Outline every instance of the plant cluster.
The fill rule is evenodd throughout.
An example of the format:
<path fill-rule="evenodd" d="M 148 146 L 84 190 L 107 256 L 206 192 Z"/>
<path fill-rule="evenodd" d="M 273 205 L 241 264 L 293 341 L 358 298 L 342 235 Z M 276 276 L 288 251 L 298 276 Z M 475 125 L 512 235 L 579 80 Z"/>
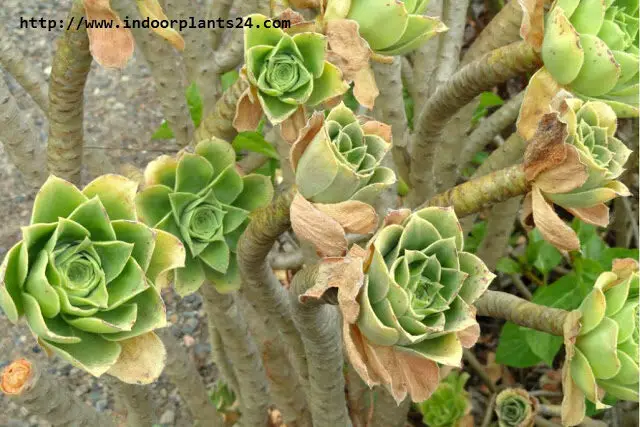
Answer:
<path fill-rule="evenodd" d="M 185 127 L 200 125 L 193 141 L 174 156 L 161 155 L 131 176 L 102 175 L 80 190 L 81 148 L 76 171 L 68 181 L 51 174 L 36 195 L 30 221 L 0 267 L 0 306 L 12 323 L 24 318 L 40 346 L 95 376 L 110 374 L 127 383 L 151 383 L 167 367 L 188 395 L 193 390 L 178 362 L 165 361 L 171 337 L 153 332 L 168 325 L 161 290 L 170 286 L 182 297 L 199 291 L 207 314 L 213 357 L 222 377 L 211 394 L 202 393 L 229 422 L 266 426 L 268 414 L 281 413 L 286 423 L 302 426 L 347 425 L 379 411 L 390 412 L 402 425 L 407 417 L 406 398 L 415 403 L 425 425 L 435 427 L 475 425 L 465 372 L 450 372 L 469 361 L 489 389 L 486 425 L 495 416 L 500 427 L 533 425 L 537 416 L 554 412 L 512 381 L 497 386 L 470 351 L 489 330 L 481 330 L 479 316 L 506 320 L 496 347 L 496 362 L 523 369 L 544 362 L 552 371 L 563 344 L 561 424 L 577 425 L 618 400 L 638 401 L 638 250 L 609 247 L 596 228 L 610 225 L 610 203 L 633 194 L 625 169 L 633 151 L 618 119 L 638 116 L 638 0 L 556 0 L 546 11 L 544 0 L 511 1 L 495 18 L 499 28 L 515 15 L 523 24 L 515 40 L 495 35 L 476 39 L 482 55 L 456 70 L 457 60 L 439 71 L 424 87 L 409 74 L 423 72 L 427 41 L 448 29 L 438 18 L 425 16 L 428 0 L 294 0 L 270 3 L 271 12 L 250 10 L 236 65 L 227 70 L 224 94 L 212 108 L 194 82 L 187 91 Z M 123 66 L 133 49 L 130 32 L 89 33 L 90 53 L 104 66 Z M 506 101 L 488 90 L 524 73 L 532 76 L 519 96 Z M 107 0 L 83 0 L 86 19 L 106 16 L 120 22 Z M 513 134 L 489 155 L 483 147 L 518 118 Z M 156 0 L 140 0 L 137 7 L 144 16 L 167 18 Z M 49 167 L 67 166 L 63 144 L 50 144 Z M 163 28 L 156 32 L 180 49 L 191 35 Z M 300 250 L 296 262 L 284 258 L 279 239 Z M 451 34 L 436 40 L 441 51 L 463 34 L 452 26 Z M 161 139 L 183 131 L 166 122 L 153 137 Z M 454 185 L 469 162 L 479 167 L 464 184 Z M 289 29 L 271 28 L 267 19 L 288 19 Z M 513 230 L 517 209 L 526 235 Z M 475 127 L 468 139 L 455 125 Z M 74 73 L 60 65 L 58 80 Z M 517 289 L 523 298 L 495 289 Z M 280 3 L 313 11 L 299 13 Z M 467 104 L 483 92 L 479 105 Z M 193 413 L 203 406 L 189 401 Z M 457 14 L 451 1 L 446 14 Z M 483 349 L 496 343 L 486 338 Z"/>

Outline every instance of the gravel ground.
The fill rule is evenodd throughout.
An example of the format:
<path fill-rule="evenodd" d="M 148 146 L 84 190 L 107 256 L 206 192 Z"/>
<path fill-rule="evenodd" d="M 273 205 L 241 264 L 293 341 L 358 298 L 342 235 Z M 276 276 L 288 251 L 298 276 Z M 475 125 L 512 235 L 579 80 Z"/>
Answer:
<path fill-rule="evenodd" d="M 105 155 L 141 166 L 163 151 L 176 149 L 173 141 L 150 141 L 150 137 L 162 121 L 162 114 L 158 107 L 154 84 L 143 59 L 137 53 L 124 70 L 105 70 L 94 63 L 85 90 L 85 124 L 86 154 L 98 160 Z M 4 331 L 0 337 L 0 368 L 15 358 L 26 357 L 34 359 L 50 373 L 62 379 L 61 383 L 69 387 L 80 398 L 101 411 L 113 411 L 113 396 L 101 381 L 73 367 L 57 357 L 48 359 L 38 347 L 25 325 L 12 326 L 0 310 L 0 330 Z M 19 17 L 63 20 L 72 0 L 35 1 L 3 0 L 0 9 L 0 23 L 20 51 L 30 60 L 43 79 L 48 80 L 56 40 L 61 32 L 60 28 L 50 32 L 45 29 L 19 29 Z M 210 348 L 207 342 L 206 324 L 199 295 L 194 295 L 181 299 L 170 290 L 165 296 L 169 318 L 175 335 L 182 339 L 197 363 L 207 383 L 212 384 L 216 370 L 209 361 Z M 0 217 L 2 221 L 0 228 L 0 260 L 19 237 L 19 226 L 27 225 L 34 194 L 22 181 L 20 174 L 8 161 L 0 145 Z M 190 416 L 182 409 L 177 391 L 164 376 L 151 386 L 157 422 L 166 425 L 191 425 Z M 45 426 L 50 425 L 0 396 L 0 426 L 24 427 L 29 426 Z M 46 121 L 39 109 L 14 81 L 0 70 L 0 78 L 5 77 L 26 118 L 31 120 L 45 142 L 48 129 Z"/>

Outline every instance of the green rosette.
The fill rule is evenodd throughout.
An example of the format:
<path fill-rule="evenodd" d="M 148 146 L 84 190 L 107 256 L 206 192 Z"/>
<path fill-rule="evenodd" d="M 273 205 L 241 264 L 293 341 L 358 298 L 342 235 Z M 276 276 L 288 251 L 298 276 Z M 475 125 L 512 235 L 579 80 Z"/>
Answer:
<path fill-rule="evenodd" d="M 403 0 L 390 2 L 386 0 L 328 0 L 324 19 L 348 19 L 356 21 L 359 25 L 359 33 L 368 43 L 372 51 L 384 55 L 404 55 L 414 50 L 439 33 L 444 31 L 448 28 L 437 18 L 423 15 L 429 0 Z"/>
<path fill-rule="evenodd" d="M 81 189 L 53 175 L 45 182 L 35 198 L 30 224 L 22 229 L 22 240 L 10 249 L 0 268 L 0 306 L 13 323 L 24 316 L 27 324 L 42 346 L 96 377 L 108 372 L 127 382 L 150 382 L 161 372 L 164 361 L 155 359 L 165 353 L 158 338 L 147 334 L 166 325 L 166 312 L 158 287 L 164 276 L 174 268 L 184 265 L 184 249 L 178 239 L 160 230 L 155 230 L 138 221 L 134 203 L 137 184 L 121 176 L 105 174 Z M 120 369 L 130 355 L 122 349 L 133 341 L 141 354 L 150 352 L 156 374 L 129 372 L 122 376 Z"/>
<path fill-rule="evenodd" d="M 366 273 L 364 285 L 358 298 L 360 313 L 356 323 L 359 330 L 370 343 L 379 346 L 393 346 L 399 349 L 444 365 L 459 366 L 462 355 L 462 345 L 457 333 L 477 326 L 473 304 L 484 292 L 494 276 L 479 258 L 474 255 L 463 251 L 463 233 L 453 210 L 449 208 L 429 207 L 411 214 L 399 224 L 392 224 L 383 228 L 374 239 L 370 265 Z"/>
<path fill-rule="evenodd" d="M 423 422 L 430 427 L 456 427 L 460 425 L 462 420 L 470 412 L 470 406 L 467 393 L 464 388 L 466 383 L 470 377 L 468 373 L 460 373 L 453 371 L 438 385 L 438 387 L 428 400 L 417 404 L 419 410 L 423 417 Z"/>
<path fill-rule="evenodd" d="M 247 16 L 253 25 L 244 27 L 245 70 L 248 81 L 255 90 L 257 97 L 264 112 L 271 123 L 278 124 L 290 117 L 301 105 L 314 106 L 345 92 L 349 86 L 343 80 L 341 71 L 334 65 L 325 60 L 327 48 L 326 37 L 318 33 L 306 32 L 290 35 L 280 29 L 267 27 L 264 22 L 270 19 L 260 13 Z"/>
<path fill-rule="evenodd" d="M 195 149 L 195 153 L 182 153 L 177 159 L 167 156 L 162 156 L 150 163 L 145 170 L 145 187 L 136 197 L 136 204 L 140 217 L 145 223 L 170 233 L 180 239 L 187 248 L 185 266 L 175 271 L 174 284 L 176 291 L 182 296 L 196 291 L 206 279 L 220 292 L 230 292 L 239 288 L 240 282 L 235 252 L 238 239 L 248 224 L 250 212 L 268 204 L 273 196 L 273 187 L 268 176 L 253 174 L 241 176 L 235 166 L 235 151 L 229 143 L 215 138 L 200 142 Z"/>
<path fill-rule="evenodd" d="M 557 0 L 545 20 L 545 31 L 541 54 L 545 67 L 559 84 L 563 85 L 577 95 L 585 99 L 599 99 L 613 107 L 619 117 L 637 117 L 639 89 L 638 82 L 638 0 Z"/>

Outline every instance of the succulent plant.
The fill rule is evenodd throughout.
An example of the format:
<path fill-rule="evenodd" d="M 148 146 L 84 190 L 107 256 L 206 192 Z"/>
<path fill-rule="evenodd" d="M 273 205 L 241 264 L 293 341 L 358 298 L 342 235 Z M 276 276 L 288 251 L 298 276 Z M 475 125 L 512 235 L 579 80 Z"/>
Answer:
<path fill-rule="evenodd" d="M 178 239 L 163 231 L 152 229 L 137 221 L 134 200 L 137 185 L 123 176 L 105 175 L 94 180 L 81 191 L 70 183 L 53 176 L 45 182 L 35 198 L 30 224 L 22 229 L 22 240 L 10 249 L 0 268 L 0 306 L 13 323 L 23 316 L 41 345 L 95 376 L 108 372 L 128 382 L 148 382 L 156 378 L 131 378 L 132 372 L 124 376 L 119 370 L 131 354 L 123 349 L 130 345 L 136 347 L 139 353 L 152 352 L 154 361 L 164 351 L 160 341 L 151 331 L 166 325 L 165 307 L 158 287 L 171 269 L 184 265 L 184 248 Z M 158 376 L 164 363 L 160 360 L 154 369 Z"/>
<path fill-rule="evenodd" d="M 336 203 L 351 199 L 372 203 L 382 190 L 395 182 L 395 173 L 390 169 L 379 165 L 391 146 L 391 136 L 388 126 L 374 121 L 360 121 L 350 109 L 341 103 L 330 111 L 325 119 L 321 113 L 315 114 L 310 121 L 307 132 L 303 131 L 300 138 L 292 146 L 291 158 L 298 190 L 307 200 L 316 203 Z"/>
<path fill-rule="evenodd" d="M 423 422 L 430 427 L 456 427 L 460 426 L 463 419 L 470 411 L 470 406 L 467 393 L 464 388 L 466 383 L 469 378 L 469 374 L 452 371 L 438 386 L 436 390 L 429 399 L 418 404 L 418 408 L 423 417 Z"/>
<path fill-rule="evenodd" d="M 477 325 L 473 302 L 483 294 L 494 276 L 479 258 L 474 255 L 463 251 L 463 234 L 454 212 L 451 208 L 428 207 L 411 214 L 400 224 L 392 224 L 385 227 L 379 232 L 372 244 L 373 252 L 362 290 L 358 299 L 361 308 L 357 321 L 357 327 L 368 341 L 379 346 L 395 346 L 441 364 L 458 367 L 462 356 L 462 346 L 457 333 Z"/>
<path fill-rule="evenodd" d="M 545 67 L 559 84 L 564 85 L 571 91 L 584 98 L 596 98 L 604 100 L 612 106 L 620 116 L 637 116 L 638 112 L 638 1 L 604 0 L 560 0 L 555 2 L 547 18 L 541 54 Z"/>
<path fill-rule="evenodd" d="M 235 151 L 227 142 L 214 138 L 197 143 L 194 153 L 182 152 L 177 159 L 164 155 L 149 163 L 145 171 L 145 187 L 136 197 L 136 203 L 140 217 L 145 223 L 166 231 L 179 238 L 187 248 L 185 266 L 176 270 L 174 283 L 177 292 L 182 295 L 196 291 L 206 279 L 220 292 L 228 292 L 238 288 L 240 284 L 235 253 L 237 241 L 248 223 L 250 212 L 269 203 L 273 195 L 273 188 L 268 176 L 250 174 L 242 177 L 235 168 Z"/>
<path fill-rule="evenodd" d="M 568 108 L 560 118 L 567 122 L 569 135 L 566 142 L 576 148 L 578 153 L 580 162 L 587 167 L 588 178 L 581 186 L 568 192 L 556 193 L 549 191 L 542 191 L 546 198 L 568 210 L 593 206 L 610 200 L 621 194 L 629 194 L 627 189 L 620 181 L 615 181 L 624 171 L 623 167 L 632 152 L 629 148 L 614 136 L 617 128 L 617 121 L 615 113 L 612 108 L 603 102 L 595 101 L 584 102 L 576 98 L 570 98 L 566 100 Z"/>
<path fill-rule="evenodd" d="M 370 47 L 374 52 L 385 55 L 403 55 L 417 48 L 439 33 L 444 31 L 448 28 L 437 18 L 422 15 L 427 7 L 428 0 L 402 0 L 390 2 L 386 0 L 328 0 L 324 20 L 339 19 L 349 19 L 358 22 L 360 35 L 367 41 Z"/>
<path fill-rule="evenodd" d="M 224 381 L 218 380 L 214 385 L 213 389 L 210 393 L 210 398 L 215 407 L 218 412 L 223 413 L 229 411 L 236 401 L 236 397 L 235 394 Z"/>
<path fill-rule="evenodd" d="M 624 170 L 623 166 L 632 152 L 614 136 L 616 129 L 616 114 L 610 106 L 600 101 L 584 101 L 573 97 L 565 98 L 558 103 L 557 111 L 544 115 L 538 124 L 538 132 L 528 145 L 525 155 L 524 170 L 532 190 L 526 197 L 522 216 L 525 224 L 538 226 L 545 239 L 561 249 L 571 250 L 579 247 L 578 237 L 555 213 L 550 204 L 556 204 L 587 223 L 600 226 L 607 226 L 609 221 L 609 209 L 604 203 L 618 196 L 629 196 L 629 189 L 617 179 Z"/>
<path fill-rule="evenodd" d="M 618 399 L 638 401 L 639 362 L 638 357 L 638 303 L 639 285 L 637 260 L 629 259 L 614 260 L 612 271 L 603 273 L 598 277 L 591 293 L 587 296 L 578 309 L 581 314 L 579 333 L 567 344 L 567 353 L 563 374 L 563 385 L 565 393 L 564 409 L 572 411 L 581 406 L 571 403 L 566 396 L 574 396 L 579 401 L 584 402 L 584 396 L 599 408 L 607 407 L 601 401 L 604 393 Z M 582 404 L 582 412 L 571 424 L 580 422 L 585 412 Z"/>
<path fill-rule="evenodd" d="M 245 68 L 244 73 L 251 86 L 250 92 L 252 99 L 256 97 L 263 111 L 272 124 L 278 124 L 291 116 L 302 105 L 314 106 L 343 93 L 348 89 L 348 84 L 343 80 L 341 71 L 334 65 L 326 61 L 327 41 L 322 34 L 311 32 L 302 32 L 291 36 L 279 28 L 270 28 L 264 23 L 270 18 L 259 14 L 253 14 L 248 17 L 253 25 L 244 27 Z"/>
<path fill-rule="evenodd" d="M 529 427 L 534 425 L 535 418 L 537 411 L 538 403 L 536 399 L 531 397 L 524 389 L 505 389 L 498 394 L 496 398 L 496 404 L 495 411 L 498 417 L 498 423 L 499 427 Z"/>

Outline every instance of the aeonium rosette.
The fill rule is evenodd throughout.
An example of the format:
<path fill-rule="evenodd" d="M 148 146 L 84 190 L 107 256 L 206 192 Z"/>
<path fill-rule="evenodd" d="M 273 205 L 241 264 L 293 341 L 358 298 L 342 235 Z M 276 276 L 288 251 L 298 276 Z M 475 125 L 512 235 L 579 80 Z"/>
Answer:
<path fill-rule="evenodd" d="M 583 301 L 578 310 L 581 316 L 578 328 L 565 335 L 566 356 L 563 371 L 563 381 L 564 397 L 562 405 L 563 425 L 575 425 L 581 423 L 585 414 L 585 397 L 599 409 L 607 407 L 601 400 L 605 394 L 613 398 L 638 402 L 639 361 L 638 342 L 638 299 L 639 293 L 638 262 L 633 259 L 615 259 L 613 263 L 612 271 L 602 273 L 597 279 L 592 291 Z"/>
<path fill-rule="evenodd" d="M 145 187 L 136 197 L 136 203 L 141 218 L 145 223 L 166 231 L 179 238 L 187 248 L 185 267 L 175 270 L 174 287 L 179 294 L 184 295 L 194 292 L 206 281 L 211 282 L 219 292 L 229 292 L 238 288 L 240 284 L 235 252 L 238 239 L 248 224 L 250 212 L 269 203 L 273 195 L 273 188 L 268 176 L 253 174 L 241 176 L 236 169 L 234 148 L 225 141 L 214 138 L 197 143 L 195 153 L 183 152 L 176 158 L 162 156 L 148 164 L 145 173 Z"/>
<path fill-rule="evenodd" d="M 369 233 L 377 226 L 377 217 L 372 206 L 381 192 L 396 181 L 395 173 L 390 169 L 380 165 L 391 145 L 391 131 L 388 125 L 364 118 L 359 118 L 342 103 L 330 111 L 325 118 L 321 112 L 314 113 L 291 148 L 290 157 L 298 193 L 292 205 L 291 216 L 294 230 L 299 237 L 312 241 L 324 255 L 343 255 L 347 247 L 344 231 L 355 233 Z"/>
<path fill-rule="evenodd" d="M 166 314 L 159 288 L 169 273 L 184 264 L 185 251 L 178 239 L 163 231 L 150 228 L 138 221 L 134 201 L 137 184 L 121 176 L 105 175 L 94 180 L 81 191 L 72 184 L 53 176 L 45 182 L 35 198 L 30 224 L 22 229 L 23 239 L 10 249 L 0 269 L 0 306 L 13 323 L 24 316 L 29 327 L 43 347 L 95 376 L 99 376 L 107 372 L 129 383 L 148 383 L 156 379 L 163 369 L 165 353 L 162 343 L 152 330 L 166 326 Z"/>
<path fill-rule="evenodd" d="M 607 226 L 609 221 L 609 211 L 605 203 L 618 196 L 626 196 L 630 194 L 626 186 L 616 179 L 622 174 L 626 162 L 631 152 L 624 144 L 614 136 L 617 124 L 615 112 L 607 104 L 597 101 L 583 101 L 577 98 L 561 99 L 556 112 L 545 115 L 539 123 L 540 133 L 528 147 L 525 156 L 525 172 L 532 188 L 524 203 L 523 218 L 525 224 L 536 224 L 546 239 L 561 249 L 577 249 L 579 245 L 577 236 L 554 212 L 550 204 L 556 204 L 587 223 L 600 226 Z M 546 133 L 555 137 L 540 137 Z"/>
<path fill-rule="evenodd" d="M 638 29 L 638 1 L 619 1 L 614 0 L 600 1 L 560 0 L 555 2 L 545 21 L 544 36 L 541 48 L 541 54 L 545 69 L 559 84 L 584 99 L 599 99 L 612 106 L 620 117 L 638 116 Z"/>
<path fill-rule="evenodd" d="M 348 88 L 348 84 L 343 80 L 341 71 L 337 67 L 326 60 L 327 42 L 324 35 L 313 32 L 302 32 L 291 35 L 281 29 L 265 24 L 270 18 L 259 14 L 248 15 L 252 25 L 244 28 L 245 65 L 241 73 L 250 85 L 238 102 L 234 124 L 237 130 L 255 130 L 263 113 L 272 124 L 279 124 L 289 118 L 304 105 L 314 106 L 344 93 Z"/>
<path fill-rule="evenodd" d="M 502 391 L 497 395 L 495 411 L 498 417 L 498 427 L 530 427 L 534 425 L 535 420 L 537 413 L 539 404 L 536 398 L 529 395 L 525 389 L 507 388 Z"/>
<path fill-rule="evenodd" d="M 463 348 L 473 346 L 479 335 L 479 326 L 476 320 L 473 304 L 484 292 L 494 276 L 477 256 L 463 251 L 463 233 L 452 208 L 429 207 L 410 214 L 407 210 L 394 212 L 386 217 L 387 225 L 380 230 L 370 243 L 367 251 L 354 245 L 346 258 L 328 258 L 320 264 L 317 284 L 301 298 L 316 298 L 332 287 L 338 287 L 338 301 L 343 314 L 344 344 L 351 363 L 369 387 L 380 383 L 388 388 L 398 403 L 409 394 L 413 401 L 419 402 L 429 398 L 439 383 L 441 366 L 460 366 Z"/>

